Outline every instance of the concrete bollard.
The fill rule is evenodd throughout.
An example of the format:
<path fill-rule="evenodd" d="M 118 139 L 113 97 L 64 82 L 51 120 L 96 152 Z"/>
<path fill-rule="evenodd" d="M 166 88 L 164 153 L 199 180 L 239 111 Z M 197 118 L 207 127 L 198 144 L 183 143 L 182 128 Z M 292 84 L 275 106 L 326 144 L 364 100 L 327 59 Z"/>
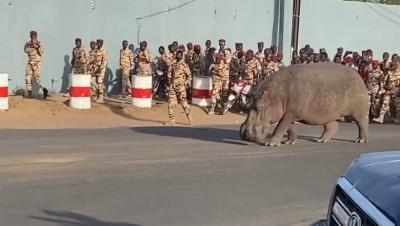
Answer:
<path fill-rule="evenodd" d="M 211 105 L 212 85 L 212 78 L 208 76 L 195 76 L 193 77 L 192 98 L 192 104 L 204 107 L 206 106 L 210 106 Z"/>
<path fill-rule="evenodd" d="M 152 81 L 153 77 L 152 76 L 148 76 L 132 75 L 132 90 L 131 94 L 132 100 L 132 105 L 137 107 L 144 108 L 151 108 L 152 104 L 152 98 L 153 94 Z"/>
<path fill-rule="evenodd" d="M 0 110 L 3 111 L 8 110 L 9 108 L 9 97 L 8 80 L 8 74 L 4 73 L 0 73 Z"/>
<path fill-rule="evenodd" d="M 69 105 L 71 108 L 82 109 L 90 109 L 91 107 L 91 75 L 81 74 L 71 74 L 69 77 L 69 81 L 70 85 L 69 90 L 70 98 Z"/>

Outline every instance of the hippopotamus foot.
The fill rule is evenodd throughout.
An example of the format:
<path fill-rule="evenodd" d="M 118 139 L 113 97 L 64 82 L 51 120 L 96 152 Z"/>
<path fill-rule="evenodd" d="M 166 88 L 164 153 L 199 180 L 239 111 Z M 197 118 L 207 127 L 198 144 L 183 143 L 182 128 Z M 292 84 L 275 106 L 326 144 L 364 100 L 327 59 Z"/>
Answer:
<path fill-rule="evenodd" d="M 282 144 L 289 145 L 293 145 L 297 143 L 297 139 L 288 138 L 287 140 L 286 138 L 286 140 L 282 142 Z"/>
<path fill-rule="evenodd" d="M 277 141 L 271 141 L 273 140 L 270 141 L 266 143 L 265 142 L 265 146 L 280 146 L 281 144 L 281 142 Z"/>
<path fill-rule="evenodd" d="M 336 120 L 325 124 L 324 125 L 324 131 L 322 135 L 319 139 L 314 140 L 315 142 L 320 143 L 326 143 L 330 141 L 333 136 L 335 136 L 339 128 L 338 123 Z"/>
<path fill-rule="evenodd" d="M 285 132 L 287 132 L 290 140 L 292 140 L 291 142 L 294 144 L 292 141 L 296 142 L 296 133 L 294 129 L 294 125 L 293 118 L 290 113 L 283 116 L 283 117 L 278 124 L 276 128 L 270 141 L 265 144 L 267 146 L 280 146 L 281 142 L 281 140 Z"/>
<path fill-rule="evenodd" d="M 293 145 L 297 143 L 297 136 L 294 126 L 295 126 L 294 122 L 292 122 L 289 128 L 288 133 L 288 139 L 286 139 L 286 140 L 282 142 L 282 144 L 289 145 Z"/>

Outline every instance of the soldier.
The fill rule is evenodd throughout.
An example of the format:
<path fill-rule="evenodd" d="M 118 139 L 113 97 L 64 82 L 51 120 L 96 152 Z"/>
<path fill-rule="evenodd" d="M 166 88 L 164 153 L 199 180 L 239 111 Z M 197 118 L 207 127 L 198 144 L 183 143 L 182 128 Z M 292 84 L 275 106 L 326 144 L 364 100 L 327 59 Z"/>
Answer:
<path fill-rule="evenodd" d="M 370 100 L 370 112 L 374 117 L 377 116 L 377 104 L 379 103 L 381 95 L 382 94 L 384 93 L 383 85 L 383 73 L 381 69 L 379 67 L 379 61 L 375 59 L 372 63 L 372 67 L 373 69 L 369 74 L 368 82 L 367 83 L 367 87 Z"/>
<path fill-rule="evenodd" d="M 203 76 L 205 72 L 205 57 L 203 53 L 201 51 L 201 46 L 199 45 L 195 45 L 194 47 L 194 51 L 191 57 L 192 66 L 191 69 L 192 75 L 193 77 L 198 76 Z"/>
<path fill-rule="evenodd" d="M 206 48 L 205 49 L 204 55 L 207 56 L 207 54 L 208 54 L 211 47 L 211 41 L 209 40 L 208 39 L 205 43 Z"/>
<path fill-rule="evenodd" d="M 373 119 L 374 122 L 383 123 L 385 114 L 389 109 L 389 105 L 391 100 L 394 100 L 396 107 L 396 116 L 394 119 L 395 123 L 399 123 L 400 121 L 400 99 L 399 95 L 400 89 L 400 72 L 397 68 L 397 62 L 393 60 L 390 64 L 390 70 L 388 74 L 388 76 L 384 84 L 386 84 L 384 86 L 385 92 L 382 105 L 380 111 L 379 117 Z"/>
<path fill-rule="evenodd" d="M 242 51 L 243 51 L 243 43 L 235 43 L 235 50 L 237 50 L 233 53 L 232 57 L 234 57 L 238 58 L 238 53 Z"/>
<path fill-rule="evenodd" d="M 172 65 L 171 70 L 169 74 L 170 84 L 168 101 L 168 105 L 169 121 L 165 124 L 174 125 L 175 123 L 175 119 L 174 110 L 179 100 L 189 121 L 189 125 L 193 125 L 193 119 L 191 114 L 191 110 L 186 98 L 186 94 L 187 94 L 186 90 L 191 82 L 192 78 L 190 70 L 188 66 L 183 59 L 183 51 L 179 50 L 176 53 L 176 62 Z"/>
<path fill-rule="evenodd" d="M 73 48 L 72 55 L 71 66 L 72 64 L 72 73 L 75 74 L 85 74 L 89 73 L 87 72 L 89 57 L 87 50 L 82 46 L 82 43 L 80 38 L 76 38 L 75 41 L 75 45 L 77 46 Z"/>
<path fill-rule="evenodd" d="M 147 43 L 146 41 L 142 41 L 140 44 L 140 52 L 137 54 L 136 59 L 135 61 L 138 62 L 139 70 L 139 75 L 146 76 L 150 76 L 151 74 L 151 64 L 153 61 L 153 56 L 147 48 Z"/>
<path fill-rule="evenodd" d="M 243 59 L 243 55 L 244 55 L 243 51 L 240 51 L 236 53 L 236 56 L 233 56 L 229 66 L 229 85 L 230 87 L 234 85 L 235 81 L 242 75 Z"/>
<path fill-rule="evenodd" d="M 231 61 L 231 52 L 227 49 L 225 49 L 225 41 L 224 39 L 220 39 L 219 42 L 219 47 L 218 53 L 221 53 L 223 56 L 222 63 L 224 66 L 224 71 L 223 69 L 224 77 L 222 87 L 222 99 L 225 101 L 228 96 L 229 86 L 229 65 Z"/>
<path fill-rule="evenodd" d="M 192 58 L 192 57 L 194 53 L 193 49 L 193 45 L 190 41 L 188 44 L 187 42 L 187 53 L 185 55 L 185 61 L 188 65 L 191 70 L 192 68 L 192 63 L 193 65 Z"/>
<path fill-rule="evenodd" d="M 264 52 L 264 42 L 258 42 L 258 52 L 256 52 L 255 57 L 256 58 L 259 60 L 260 64 L 262 64 L 265 57 Z"/>
<path fill-rule="evenodd" d="M 211 66 L 214 62 L 214 58 L 216 49 L 213 47 L 211 47 L 207 53 L 207 55 L 205 55 L 205 75 L 208 76 L 212 76 L 211 71 L 210 73 L 210 68 Z"/>
<path fill-rule="evenodd" d="M 108 62 L 108 55 L 107 51 L 103 48 L 103 42 L 105 42 L 101 39 L 97 39 L 97 48 L 95 52 L 95 60 L 94 71 L 96 79 L 96 85 L 97 91 L 96 89 L 97 98 L 96 102 L 99 103 L 104 103 L 104 85 L 103 83 L 106 70 Z"/>
<path fill-rule="evenodd" d="M 28 61 L 26 69 L 26 74 L 25 78 L 26 82 L 26 87 L 28 94 L 27 98 L 33 98 L 32 91 L 32 76 L 35 80 L 35 81 L 43 91 L 43 98 L 46 99 L 48 95 L 48 90 L 42 85 L 41 78 L 41 59 L 44 53 L 44 47 L 42 43 L 37 39 L 37 32 L 35 31 L 31 31 L 30 34 L 31 41 L 27 42 L 24 47 L 24 51 L 27 55 L 28 57 Z"/>
<path fill-rule="evenodd" d="M 224 85 L 226 77 L 225 74 L 225 66 L 223 62 L 223 54 L 221 53 L 217 53 L 215 58 L 215 62 L 211 65 L 210 70 L 210 71 L 212 75 L 212 91 L 211 102 L 211 106 L 208 113 L 209 115 L 214 114 L 214 112 L 217 102 L 221 100 L 221 98 L 220 94 L 223 88 L 223 83 Z"/>
<path fill-rule="evenodd" d="M 119 58 L 120 66 L 120 71 L 122 79 L 122 90 L 121 95 L 126 96 L 127 94 L 130 95 L 131 93 L 131 88 L 130 79 L 129 79 L 132 69 L 133 71 L 134 65 L 133 59 L 134 57 L 133 52 L 129 49 L 128 48 L 128 42 L 129 41 L 125 40 L 122 43 L 122 48 L 120 51 L 120 60 Z"/>
<path fill-rule="evenodd" d="M 96 41 L 92 41 L 90 42 L 90 46 L 91 50 L 89 52 L 89 56 L 88 69 L 87 69 L 91 76 L 91 80 L 92 98 L 93 101 L 97 99 L 97 82 L 95 71 L 96 57 L 96 53 L 97 45 Z"/>
<path fill-rule="evenodd" d="M 254 57 L 254 53 L 251 49 L 246 52 L 247 63 L 248 62 L 245 69 L 245 74 L 244 78 L 248 84 L 252 85 L 256 84 L 262 69 L 259 60 Z"/>
<path fill-rule="evenodd" d="M 383 60 L 380 64 L 381 69 L 384 73 L 389 71 L 390 66 L 389 57 L 389 53 L 385 52 L 384 54 L 383 52 Z"/>

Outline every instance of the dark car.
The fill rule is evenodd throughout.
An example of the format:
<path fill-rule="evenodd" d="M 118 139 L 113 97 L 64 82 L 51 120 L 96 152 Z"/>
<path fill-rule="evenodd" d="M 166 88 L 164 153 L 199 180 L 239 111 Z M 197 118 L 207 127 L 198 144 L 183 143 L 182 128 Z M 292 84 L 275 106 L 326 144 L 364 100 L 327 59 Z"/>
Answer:
<path fill-rule="evenodd" d="M 357 157 L 349 166 L 342 177 L 340 177 L 334 187 L 330 201 L 326 220 L 321 220 L 312 224 L 312 226 L 391 226 L 400 225 L 400 151 L 389 151 L 385 152 L 378 152 L 363 154 Z"/>

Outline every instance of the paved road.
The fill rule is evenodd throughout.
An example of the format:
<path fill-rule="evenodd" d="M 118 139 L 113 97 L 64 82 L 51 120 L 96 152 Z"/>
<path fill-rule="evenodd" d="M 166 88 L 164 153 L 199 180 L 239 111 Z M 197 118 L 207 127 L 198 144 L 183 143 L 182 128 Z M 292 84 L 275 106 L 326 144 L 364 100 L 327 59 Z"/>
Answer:
<path fill-rule="evenodd" d="M 298 125 L 299 133 L 304 136 L 295 146 L 283 146 L 279 148 L 271 148 L 239 142 L 238 126 L 210 127 L 154 127 L 78 130 L 0 130 L 0 225 L 15 226 L 179 226 L 254 226 L 258 225 L 275 226 L 305 225 L 324 217 L 333 184 L 353 158 L 359 154 L 376 150 L 393 150 L 400 146 L 399 126 L 392 125 L 371 125 L 371 140 L 369 144 L 356 144 L 348 141 L 357 137 L 356 125 L 344 123 L 334 141 L 327 144 L 310 143 L 310 138 L 320 134 L 322 127 Z"/>

